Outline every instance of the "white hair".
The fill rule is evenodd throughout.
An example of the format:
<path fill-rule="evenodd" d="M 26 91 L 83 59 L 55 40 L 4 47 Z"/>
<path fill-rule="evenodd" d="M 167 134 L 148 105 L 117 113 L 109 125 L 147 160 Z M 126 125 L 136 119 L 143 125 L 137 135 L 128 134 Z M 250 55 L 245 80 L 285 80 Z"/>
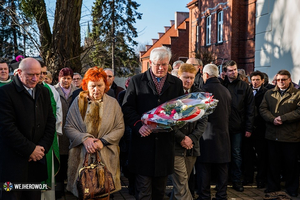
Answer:
<path fill-rule="evenodd" d="M 172 66 L 174 70 L 174 68 L 177 64 L 181 64 L 180 65 L 184 63 L 182 60 L 178 60 L 174 62 Z"/>
<path fill-rule="evenodd" d="M 79 75 L 81 79 L 82 79 L 82 78 L 81 74 L 80 74 L 76 72 L 74 73 L 73 74 L 73 78 L 75 74 L 76 75 Z"/>
<path fill-rule="evenodd" d="M 163 46 L 162 47 L 158 47 L 153 49 L 150 54 L 150 60 L 152 61 L 156 61 L 161 60 L 166 58 L 170 61 L 172 54 L 170 48 Z"/>
<path fill-rule="evenodd" d="M 171 75 L 178 77 L 178 73 L 179 69 L 174 69 L 171 71 Z"/>
<path fill-rule="evenodd" d="M 105 68 L 104 71 L 106 72 L 107 71 L 111 71 L 114 77 L 114 71 L 110 68 Z"/>
<path fill-rule="evenodd" d="M 204 66 L 203 70 L 203 74 L 206 73 L 211 77 L 218 77 L 219 73 L 218 67 L 214 64 L 208 64 Z"/>

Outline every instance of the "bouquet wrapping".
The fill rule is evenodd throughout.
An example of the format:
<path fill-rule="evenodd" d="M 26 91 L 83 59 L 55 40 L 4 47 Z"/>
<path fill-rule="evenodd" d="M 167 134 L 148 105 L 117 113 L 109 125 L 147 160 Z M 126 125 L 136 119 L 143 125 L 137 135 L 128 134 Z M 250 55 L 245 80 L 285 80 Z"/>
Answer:
<path fill-rule="evenodd" d="M 218 100 L 214 99 L 212 93 L 198 92 L 193 93 L 189 93 L 164 103 L 157 107 L 143 114 L 141 121 L 149 127 L 154 132 L 169 131 L 173 130 L 175 126 L 179 128 L 183 127 L 186 123 L 195 121 L 203 117 L 212 113 L 218 104 Z"/>

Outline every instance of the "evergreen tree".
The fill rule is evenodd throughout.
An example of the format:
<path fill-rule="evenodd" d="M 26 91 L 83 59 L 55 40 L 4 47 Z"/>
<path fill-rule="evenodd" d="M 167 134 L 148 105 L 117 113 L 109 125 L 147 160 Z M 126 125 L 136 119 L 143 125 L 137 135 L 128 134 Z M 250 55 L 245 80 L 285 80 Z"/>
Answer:
<path fill-rule="evenodd" d="M 95 49 L 92 55 L 92 58 L 96 65 L 103 67 L 111 67 L 115 72 L 115 74 L 132 73 L 134 68 L 138 66 L 138 59 L 134 52 L 134 47 L 138 43 L 133 39 L 137 37 L 137 33 L 136 29 L 133 25 L 136 21 L 136 19 L 141 19 L 142 14 L 136 11 L 140 5 L 134 1 L 130 0 L 96 0 L 92 9 L 93 23 L 92 37 L 95 42 Z"/>
<path fill-rule="evenodd" d="M 23 41 L 22 34 L 22 30 L 21 30 L 19 25 L 21 24 L 19 16 L 19 2 L 16 0 L 0 0 L 0 57 L 2 58 L 11 59 L 16 57 L 16 56 L 24 53 L 24 48 L 22 42 Z"/>

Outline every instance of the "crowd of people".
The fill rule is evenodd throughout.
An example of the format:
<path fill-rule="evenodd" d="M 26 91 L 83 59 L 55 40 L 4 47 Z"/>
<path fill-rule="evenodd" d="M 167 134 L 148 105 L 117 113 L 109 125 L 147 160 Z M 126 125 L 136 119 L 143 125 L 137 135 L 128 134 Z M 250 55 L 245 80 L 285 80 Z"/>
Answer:
<path fill-rule="evenodd" d="M 49 200 L 63 198 L 66 190 L 78 197 L 76 182 L 86 154 L 93 154 L 98 151 L 102 161 L 112 174 L 115 188 L 108 197 L 121 189 L 121 172 L 129 179 L 129 193 L 139 200 L 147 199 L 164 200 L 167 181 L 170 177 L 174 186 L 168 197 L 173 200 L 208 200 L 212 198 L 210 188 L 215 183 L 217 191 L 214 200 L 227 200 L 227 187 L 230 183 L 235 191 L 243 192 L 245 185 L 256 182 L 257 188 L 265 188 L 266 193 L 281 191 L 281 182 L 285 181 L 285 192 L 293 197 L 298 196 L 299 180 L 298 164 L 300 136 L 300 91 L 291 79 L 291 74 L 286 70 L 281 70 L 276 74 L 274 85 L 269 84 L 267 74 L 257 71 L 252 72 L 249 79 L 244 70 L 239 70 L 236 62 L 232 60 L 224 63 L 221 74 L 217 65 L 209 64 L 203 66 L 201 59 L 191 58 L 186 61 L 175 61 L 172 68 L 169 63 L 172 56 L 170 49 L 165 47 L 158 47 L 151 50 L 148 70 L 128 79 L 125 84 L 126 90 L 115 83 L 113 70 L 96 67 L 89 68 L 85 74 L 75 73 L 69 68 L 64 68 L 59 71 L 57 85 L 51 86 L 53 79 L 45 64 L 33 58 L 22 58 L 13 78 L 9 76 L 8 63 L 0 62 L 0 183 L 8 182 L 25 183 L 46 183 L 49 189 L 43 191 L 22 191 L 14 190 L 0 193 L 0 199 L 45 199 Z M 157 132 L 142 122 L 141 117 L 144 113 L 174 98 L 193 92 L 211 92 L 219 102 L 214 112 L 193 122 L 189 122 L 180 128 L 175 127 L 170 131 Z M 104 195 L 98 199 L 108 198 Z"/>

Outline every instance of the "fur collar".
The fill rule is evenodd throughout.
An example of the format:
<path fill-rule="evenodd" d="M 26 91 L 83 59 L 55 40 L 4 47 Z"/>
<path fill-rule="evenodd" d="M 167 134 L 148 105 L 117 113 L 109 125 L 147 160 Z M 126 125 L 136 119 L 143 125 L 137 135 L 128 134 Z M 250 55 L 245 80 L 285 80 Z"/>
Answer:
<path fill-rule="evenodd" d="M 79 95 L 78 102 L 79 110 L 82 118 L 85 124 L 86 124 L 87 132 L 91 134 L 95 137 L 97 138 L 100 129 L 102 116 L 103 106 L 101 105 L 103 105 L 102 101 L 90 101 L 88 98 L 88 91 L 81 91 Z"/>

